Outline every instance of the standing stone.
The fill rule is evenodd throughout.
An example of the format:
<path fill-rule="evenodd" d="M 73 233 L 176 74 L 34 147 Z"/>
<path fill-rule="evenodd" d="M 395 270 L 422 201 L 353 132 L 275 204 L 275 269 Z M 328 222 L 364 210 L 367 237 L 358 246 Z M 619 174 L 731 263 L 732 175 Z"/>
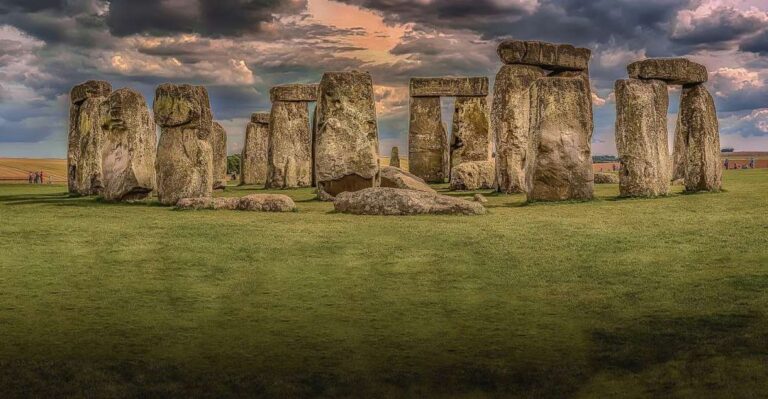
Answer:
<path fill-rule="evenodd" d="M 713 98 L 705 87 L 701 84 L 683 86 L 677 127 L 678 133 L 682 135 L 686 142 L 686 159 L 685 190 L 689 192 L 706 191 L 719 191 L 721 187 L 721 179 L 722 169 L 720 153 L 719 127 Z"/>
<path fill-rule="evenodd" d="M 672 169 L 672 181 L 680 180 L 685 178 L 687 159 L 686 139 L 679 128 L 680 124 L 678 119 L 677 127 L 674 135 Z"/>
<path fill-rule="evenodd" d="M 212 117 L 207 90 L 201 86 L 163 84 L 157 87 L 153 106 L 156 122 L 162 128 L 156 157 L 157 191 L 159 202 L 166 205 L 175 205 L 178 200 L 184 198 L 211 197 L 213 180 L 212 169 L 212 150 L 210 144 L 212 125 Z"/>
<path fill-rule="evenodd" d="M 251 120 L 246 127 L 245 140 L 241 156 L 240 185 L 249 184 L 265 184 L 267 177 L 267 164 L 269 129 L 269 121 L 270 113 L 264 112 L 260 112 L 251 114 Z"/>
<path fill-rule="evenodd" d="M 450 149 L 450 164 L 452 169 L 463 162 L 486 161 L 490 159 L 490 146 L 489 123 L 487 102 L 485 97 L 456 97 L 453 120 L 453 125 Z"/>
<path fill-rule="evenodd" d="M 535 80 L 544 76 L 546 72 L 541 68 L 536 66 L 520 65 L 503 65 L 496 76 L 491 116 L 491 125 L 496 147 L 496 162 L 498 185 L 498 191 L 505 193 L 520 193 L 525 191 L 525 169 L 526 157 L 529 141 L 530 103 L 530 87 Z"/>
<path fill-rule="evenodd" d="M 316 149 L 315 167 L 318 196 L 326 199 L 346 191 L 356 191 L 364 188 L 377 186 L 379 182 L 378 137 L 376 114 L 371 76 L 366 72 L 350 71 L 352 72 L 328 72 L 324 74 L 320 83 L 316 115 L 315 141 Z"/>
<path fill-rule="evenodd" d="M 550 201 L 576 199 L 591 199 L 593 195 L 593 175 L 591 155 L 591 140 L 593 125 L 589 111 L 591 107 L 588 88 L 582 78 L 550 77 L 536 81 L 531 88 L 531 136 L 526 167 L 526 185 L 528 201 Z"/>
<path fill-rule="evenodd" d="M 444 124 L 442 123 L 440 97 L 410 97 L 409 145 L 409 172 L 428 182 L 437 183 L 443 183 L 447 176 L 448 142 Z"/>
<path fill-rule="evenodd" d="M 73 87 L 70 94 L 71 104 L 70 108 L 67 161 L 68 165 L 68 191 L 73 194 L 86 195 L 98 194 L 102 185 L 101 149 L 104 132 L 102 126 L 103 122 L 107 119 L 108 107 L 106 100 L 112 89 L 110 83 L 103 81 L 89 81 Z"/>
<path fill-rule="evenodd" d="M 389 161 L 389 166 L 400 168 L 399 148 L 396 146 L 392 148 Z"/>
<path fill-rule="evenodd" d="M 108 98 L 109 116 L 105 124 L 105 134 L 102 151 L 103 188 L 100 195 L 106 200 L 113 201 L 135 200 L 146 198 L 155 188 L 155 169 L 157 136 L 155 124 L 142 94 L 129 88 L 122 88 L 112 93 Z"/>
<path fill-rule="evenodd" d="M 307 187 L 311 185 L 312 177 L 311 136 L 308 106 L 307 102 L 275 101 L 272 106 L 269 125 L 268 175 L 265 187 L 272 188 L 286 188 Z"/>
<path fill-rule="evenodd" d="M 227 136 L 226 131 L 220 123 L 214 121 L 212 124 L 211 144 L 213 155 L 213 184 L 212 188 L 215 190 L 221 190 L 225 189 L 227 182 Z"/>
<path fill-rule="evenodd" d="M 668 98 L 666 82 L 658 80 L 648 80 L 628 79 L 616 81 L 615 88 L 617 117 L 616 122 L 616 143 L 621 164 L 620 175 L 620 196 L 626 197 L 635 196 L 659 196 L 668 194 L 670 179 L 667 131 L 667 120 Z"/>

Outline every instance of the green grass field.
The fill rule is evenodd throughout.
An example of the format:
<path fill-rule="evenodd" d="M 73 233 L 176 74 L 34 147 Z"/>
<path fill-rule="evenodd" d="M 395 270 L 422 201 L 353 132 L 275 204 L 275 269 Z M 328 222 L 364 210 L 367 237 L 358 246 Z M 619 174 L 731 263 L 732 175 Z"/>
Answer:
<path fill-rule="evenodd" d="M 297 201 L 298 213 L 266 214 L 231 211 L 177 211 L 150 204 L 114 205 L 87 198 L 69 198 L 63 186 L 0 185 L 0 397 L 311 397 L 360 397 L 703 398 L 768 398 L 768 170 L 725 171 L 723 194 L 679 195 L 656 199 L 616 200 L 617 185 L 597 186 L 598 199 L 592 202 L 524 205 L 523 196 L 489 196 L 488 215 L 476 217 L 447 216 L 373 217 L 333 214 L 331 204 L 314 201 L 310 190 L 286 191 Z M 225 195 L 244 195 L 257 190 L 231 187 Z"/>

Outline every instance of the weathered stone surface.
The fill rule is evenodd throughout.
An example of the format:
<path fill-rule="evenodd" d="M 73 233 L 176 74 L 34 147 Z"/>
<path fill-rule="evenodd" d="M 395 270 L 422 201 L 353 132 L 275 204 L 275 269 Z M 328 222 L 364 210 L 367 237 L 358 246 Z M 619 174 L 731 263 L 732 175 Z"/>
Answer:
<path fill-rule="evenodd" d="M 68 191 L 73 194 L 84 195 L 91 195 L 98 194 L 101 189 L 102 183 L 101 150 L 104 133 L 102 123 L 107 119 L 108 109 L 106 98 L 111 91 L 111 86 L 108 82 L 100 81 L 89 81 L 73 87 L 70 96 L 71 103 L 69 115 L 67 160 L 68 178 Z"/>
<path fill-rule="evenodd" d="M 452 169 L 464 162 L 481 161 L 486 161 L 490 159 L 490 134 L 487 102 L 485 97 L 460 97 L 456 99 L 450 148 L 450 164 Z"/>
<path fill-rule="evenodd" d="M 245 139 L 241 155 L 241 165 L 240 184 L 256 184 L 260 185 L 266 183 L 268 167 L 269 120 L 269 113 L 265 112 L 251 114 L 251 122 L 247 124 L 245 135 Z"/>
<path fill-rule="evenodd" d="M 108 98 L 109 114 L 104 126 L 105 135 L 102 147 L 102 184 L 101 196 L 107 201 L 118 201 L 144 199 L 155 189 L 155 168 L 157 135 L 155 124 L 142 94 L 129 88 L 122 88 L 112 93 Z"/>
<path fill-rule="evenodd" d="M 213 158 L 212 164 L 213 170 L 213 183 L 212 188 L 215 190 L 225 189 L 228 180 L 227 173 L 227 136 L 226 131 L 221 124 L 217 122 L 213 122 L 212 127 L 210 145 L 211 143 Z"/>
<path fill-rule="evenodd" d="M 391 149 L 389 162 L 389 166 L 400 168 L 399 148 L 395 146 Z"/>
<path fill-rule="evenodd" d="M 270 132 L 268 158 L 268 167 L 266 187 L 271 188 L 285 188 L 310 187 L 312 182 L 311 130 L 310 132 L 308 104 L 304 102 L 294 102 L 276 101 L 272 106 L 270 121 Z"/>
<path fill-rule="evenodd" d="M 679 128 L 676 128 L 674 135 L 673 146 L 672 164 L 671 168 L 672 180 L 681 180 L 685 178 L 687 159 L 687 147 L 686 139 L 682 133 L 681 133 Z M 678 120 L 677 126 L 679 126 L 679 118 Z"/>
<path fill-rule="evenodd" d="M 587 69 L 591 55 L 591 50 L 584 48 L 577 48 L 568 44 L 558 44 L 536 41 L 505 40 L 500 43 L 497 49 L 497 53 L 501 59 L 506 64 L 518 64 L 533 65 L 552 70 L 583 70 Z"/>
<path fill-rule="evenodd" d="M 719 127 L 713 98 L 702 84 L 684 86 L 682 93 L 677 125 L 677 130 L 686 142 L 686 161 L 685 190 L 689 192 L 706 191 L 721 191 L 721 180 L 722 168 L 720 152 Z"/>
<path fill-rule="evenodd" d="M 450 184 L 451 190 L 469 190 L 490 189 L 495 188 L 496 178 L 496 166 L 492 159 L 487 161 L 476 161 L 463 163 L 457 166 L 452 170 Z"/>
<path fill-rule="evenodd" d="M 708 81 L 708 75 L 706 67 L 700 64 L 696 63 L 684 58 L 655 58 L 635 62 L 628 65 L 627 69 L 630 78 L 645 79 L 653 79 L 662 80 L 670 84 L 675 84 L 680 85 L 702 83 Z"/>
<path fill-rule="evenodd" d="M 487 203 L 488 201 L 486 197 L 479 193 L 477 193 L 473 195 L 473 199 L 475 202 L 482 203 Z"/>
<path fill-rule="evenodd" d="M 589 116 L 590 104 L 589 91 L 583 79 L 577 78 L 549 77 L 535 81 L 531 88 L 531 136 L 526 167 L 526 185 L 528 201 L 550 201 L 576 199 L 589 199 L 593 197 L 593 174 L 591 156 L 591 140 L 593 124 Z"/>
<path fill-rule="evenodd" d="M 176 204 L 176 208 L 181 209 L 216 209 L 270 212 L 288 212 L 296 210 L 295 202 L 288 196 L 276 194 L 252 194 L 240 198 L 234 197 L 197 197 L 180 199 Z"/>
<path fill-rule="evenodd" d="M 317 100 L 317 96 L 318 84 L 287 84 L 272 87 L 270 90 L 270 94 L 271 102 L 283 101 L 302 102 L 313 102 Z"/>
<path fill-rule="evenodd" d="M 163 204 L 174 205 L 182 198 L 211 197 L 213 183 L 213 157 L 210 139 L 212 128 L 212 117 L 207 89 L 200 86 L 164 84 L 157 87 L 153 106 L 156 123 L 162 128 L 157 150 L 156 167 L 158 200 Z"/>
<path fill-rule="evenodd" d="M 423 77 L 419 78 L 410 78 L 410 97 L 438 97 L 442 96 L 451 97 L 467 96 L 472 97 L 484 97 L 488 95 L 489 85 L 488 77 Z"/>
<path fill-rule="evenodd" d="M 491 115 L 491 127 L 496 146 L 496 162 L 498 186 L 498 191 L 506 193 L 520 193 L 525 191 L 525 165 L 529 139 L 530 105 L 530 87 L 535 80 L 544 76 L 545 72 L 541 67 L 526 65 L 503 65 L 496 76 Z"/>
<path fill-rule="evenodd" d="M 414 175 L 392 166 L 386 166 L 381 168 L 381 181 L 380 186 L 385 187 L 407 189 L 428 192 L 435 192 L 424 180 Z"/>
<path fill-rule="evenodd" d="M 337 212 L 362 215 L 400 215 L 441 214 L 480 215 L 487 213 L 485 209 L 480 203 L 434 193 L 394 188 L 377 187 L 364 189 L 356 192 L 345 192 L 338 195 L 334 201 L 334 207 Z"/>
<path fill-rule="evenodd" d="M 356 191 L 364 188 L 377 186 L 379 181 L 378 134 L 371 76 L 366 72 L 350 71 L 352 72 L 329 72 L 324 74 L 320 84 L 318 101 L 316 110 L 315 143 L 316 155 L 315 159 L 316 181 L 318 191 L 333 196 L 345 191 Z"/>
<path fill-rule="evenodd" d="M 427 182 L 443 183 L 447 177 L 448 167 L 447 163 L 448 155 L 448 141 L 445 127 L 442 121 L 440 97 L 412 97 L 410 101 L 409 144 L 409 171 Z"/>
<path fill-rule="evenodd" d="M 615 127 L 617 149 L 621 164 L 620 175 L 620 196 L 628 197 L 641 196 L 641 197 L 667 195 L 669 191 L 670 173 L 670 165 L 668 145 L 667 124 L 668 96 L 666 83 L 659 80 L 648 80 L 628 79 L 616 81 L 615 88 L 617 118 Z"/>
<path fill-rule="evenodd" d="M 594 172 L 594 184 L 619 184 L 620 180 L 618 174 L 613 173 L 601 172 Z"/>

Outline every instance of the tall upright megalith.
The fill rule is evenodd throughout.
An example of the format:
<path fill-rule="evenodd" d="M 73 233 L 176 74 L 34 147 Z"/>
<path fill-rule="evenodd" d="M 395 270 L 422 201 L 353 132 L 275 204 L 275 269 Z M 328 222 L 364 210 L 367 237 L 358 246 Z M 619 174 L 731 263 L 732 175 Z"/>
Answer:
<path fill-rule="evenodd" d="M 270 113 L 266 112 L 259 112 L 251 114 L 251 119 L 246 128 L 244 143 L 241 155 L 240 185 L 257 185 L 265 184 L 267 177 L 267 162 L 269 135 L 269 121 Z"/>
<path fill-rule="evenodd" d="M 105 135 L 102 147 L 102 162 L 103 186 L 100 196 L 109 201 L 126 201 L 146 198 L 155 188 L 156 175 L 155 170 L 157 136 L 155 124 L 143 94 L 128 88 L 122 88 L 111 93 L 107 100 L 109 107 L 109 115 L 104 124 Z"/>
<path fill-rule="evenodd" d="M 221 190 L 225 189 L 227 181 L 227 136 L 226 131 L 221 124 L 217 122 L 213 122 L 212 125 L 211 135 L 210 137 L 213 157 L 212 162 L 213 172 L 213 179 L 212 188 L 215 190 Z"/>
<path fill-rule="evenodd" d="M 401 162 L 400 163 L 399 152 L 399 148 L 396 146 L 392 147 L 390 154 L 389 165 L 390 166 L 400 168 Z"/>
<path fill-rule="evenodd" d="M 360 190 L 364 188 L 377 186 L 379 181 L 378 134 L 373 88 L 371 76 L 366 72 L 350 71 L 348 72 L 328 72 L 323 75 L 319 88 L 316 114 L 315 139 L 315 168 L 318 196 L 323 199 L 329 199 L 342 192 Z"/>
<path fill-rule="evenodd" d="M 682 136 L 685 141 L 686 160 L 685 177 L 685 190 L 689 192 L 706 191 L 721 191 L 721 180 L 722 168 L 720 155 L 719 127 L 713 98 L 703 84 L 691 84 L 683 87 L 677 126 L 678 134 Z"/>
<path fill-rule="evenodd" d="M 68 167 L 68 191 L 73 194 L 86 195 L 98 194 L 102 186 L 101 148 L 104 134 L 103 123 L 108 118 L 108 105 L 105 99 L 113 89 L 108 82 L 91 80 L 73 87 L 70 94 L 70 107 L 67 160 Z"/>
<path fill-rule="evenodd" d="M 465 162 L 489 161 L 490 157 L 491 144 L 488 109 L 486 97 L 457 97 L 455 101 L 455 110 L 453 116 L 453 124 L 450 145 L 450 165 L 452 169 Z"/>
<path fill-rule="evenodd" d="M 591 107 L 588 87 L 583 79 L 575 77 L 549 77 L 535 81 L 531 88 L 531 135 L 526 165 L 526 188 L 528 201 L 554 201 L 592 198 L 594 180 L 591 156 L 591 140 L 593 129 L 593 123 L 589 111 Z"/>
<path fill-rule="evenodd" d="M 440 97 L 410 97 L 409 143 L 409 172 L 428 182 L 443 183 L 447 176 L 448 142 L 447 133 L 441 117 L 441 110 Z"/>
<path fill-rule="evenodd" d="M 268 173 L 266 186 L 270 188 L 284 188 L 309 187 L 312 183 L 312 132 L 310 126 L 308 102 L 317 101 L 317 84 L 291 84 L 273 87 L 270 91 L 270 95 L 272 102 L 269 125 Z"/>
<path fill-rule="evenodd" d="M 162 128 L 158 145 L 156 162 L 157 192 L 160 203 L 173 206 L 180 198 L 211 197 L 213 184 L 212 150 L 210 144 L 212 125 L 212 115 L 207 90 L 201 86 L 162 84 L 156 90 L 153 108 L 156 122 Z"/>
<path fill-rule="evenodd" d="M 627 79 L 616 81 L 615 88 L 617 119 L 616 117 L 616 144 L 621 165 L 620 174 L 620 195 L 626 197 L 650 197 L 668 194 L 670 183 L 670 165 L 668 145 L 667 122 L 668 96 L 666 83 L 660 80 Z"/>

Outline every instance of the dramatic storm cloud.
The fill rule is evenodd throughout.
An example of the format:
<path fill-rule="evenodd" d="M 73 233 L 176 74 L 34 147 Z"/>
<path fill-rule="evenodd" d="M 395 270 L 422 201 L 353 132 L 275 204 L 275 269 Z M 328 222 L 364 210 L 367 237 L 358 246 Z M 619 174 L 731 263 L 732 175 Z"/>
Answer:
<path fill-rule="evenodd" d="M 709 86 L 716 100 L 721 124 L 723 146 L 768 151 L 768 3 L 757 0 L 441 0 L 0 0 L 0 156 L 41 156 L 61 157 L 65 156 L 68 92 L 71 86 L 88 79 L 107 79 L 116 87 L 130 86 L 142 92 L 151 104 L 155 85 L 164 82 L 186 82 L 208 86 L 215 115 L 228 130 L 231 153 L 240 150 L 244 127 L 251 112 L 269 109 L 269 88 L 274 84 L 318 81 L 324 70 L 366 69 L 374 76 L 382 150 L 386 154 L 392 145 L 407 146 L 408 102 L 407 86 L 409 77 L 448 75 L 493 76 L 500 65 L 494 47 L 503 38 L 532 39 L 571 43 L 593 49 L 591 67 L 595 119 L 594 154 L 615 154 L 613 83 L 626 76 L 626 64 L 645 57 L 686 56 L 709 67 Z M 679 92 L 671 92 L 671 115 L 675 117 Z"/>

